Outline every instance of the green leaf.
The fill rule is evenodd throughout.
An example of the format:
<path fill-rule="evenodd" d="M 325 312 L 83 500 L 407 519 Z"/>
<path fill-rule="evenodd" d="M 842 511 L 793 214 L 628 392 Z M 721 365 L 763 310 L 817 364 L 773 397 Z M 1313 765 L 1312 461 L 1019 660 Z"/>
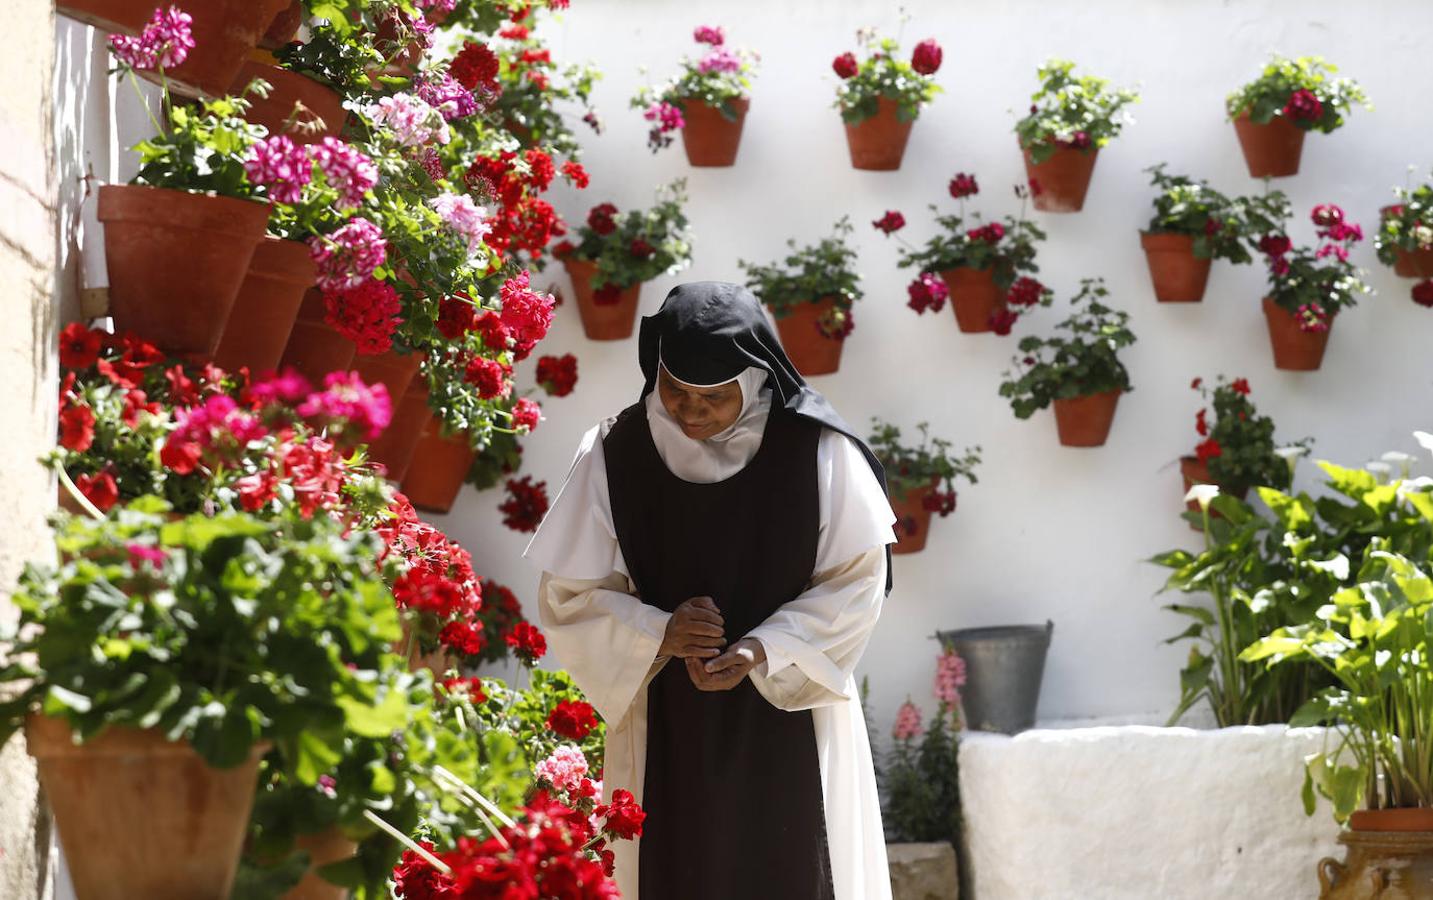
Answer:
<path fill-rule="evenodd" d="M 301 783 L 308 785 L 315 785 L 319 777 L 332 771 L 338 764 L 342 758 L 341 752 L 312 733 L 304 732 L 298 736 L 294 773 Z"/>
<path fill-rule="evenodd" d="M 380 703 L 376 705 L 347 696 L 337 699 L 344 712 L 348 729 L 358 736 L 373 738 L 382 738 L 404 728 L 408 720 L 408 706 L 404 692 L 391 688 Z"/>

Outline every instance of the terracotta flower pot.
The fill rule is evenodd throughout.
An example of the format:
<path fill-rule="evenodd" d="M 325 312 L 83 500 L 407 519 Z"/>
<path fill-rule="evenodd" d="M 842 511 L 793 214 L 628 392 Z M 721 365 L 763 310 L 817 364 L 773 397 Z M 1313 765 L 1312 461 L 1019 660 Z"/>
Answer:
<path fill-rule="evenodd" d="M 277 66 L 249 60 L 243 65 L 231 88 L 233 93 L 238 94 L 255 78 L 262 78 L 273 87 L 267 98 L 250 94 L 251 106 L 245 117 L 248 122 L 265 126 L 271 135 L 284 134 L 298 144 L 318 143 L 324 136 L 337 136 L 342 130 L 347 115 L 342 106 L 342 98 L 332 89 L 308 77 Z M 325 123 L 322 130 L 310 132 L 299 129 L 285 129 L 284 125 L 295 112 L 297 103 L 313 114 L 299 113 L 298 122 L 312 122 L 314 114 Z"/>
<path fill-rule="evenodd" d="M 214 356 L 214 362 L 221 368 L 234 372 L 244 365 L 255 375 L 278 368 L 305 293 L 313 286 L 316 271 L 307 246 L 302 242 L 268 237 L 255 248 L 247 275 L 241 285 Z"/>
<path fill-rule="evenodd" d="M 450 437 L 444 436 L 439 422 L 435 416 L 424 428 L 415 451 L 413 461 L 401 484 L 401 490 L 415 507 L 421 510 L 442 514 L 448 513 L 460 492 L 475 456 L 466 433 Z"/>
<path fill-rule="evenodd" d="M 104 242 L 109 282 L 110 311 L 118 331 L 134 331 L 156 344 L 162 350 L 198 363 L 212 358 L 236 296 L 247 273 L 255 246 L 263 239 L 270 209 L 266 203 L 145 186 L 107 185 L 100 188 L 97 213 L 105 227 Z"/>
<path fill-rule="evenodd" d="M 863 170 L 888 171 L 900 169 L 913 121 L 903 122 L 898 119 L 899 103 L 881 96 L 878 100 L 878 109 L 875 115 L 856 124 L 846 124 L 845 128 L 850 156 L 853 168 Z"/>
<path fill-rule="evenodd" d="M 405 618 L 402 623 L 402 638 L 392 648 L 394 653 L 404 657 L 410 671 L 416 672 L 425 668 L 437 678 L 443 677 L 449 668 L 455 667 L 457 663 L 452 654 L 446 647 L 441 645 L 431 652 L 426 654 L 422 653 L 419 643 L 415 640 L 410 641 L 411 623 Z"/>
<path fill-rule="evenodd" d="M 356 347 L 352 341 L 329 325 L 325 319 L 325 306 L 322 291 L 313 287 L 304 294 L 283 353 L 281 368 L 293 367 L 317 386 L 329 372 L 350 370 L 356 355 Z"/>
<path fill-rule="evenodd" d="M 369 446 L 369 455 L 372 461 L 384 464 L 387 479 L 400 484 L 408 473 L 424 429 L 433 418 L 433 413 L 428 404 L 428 385 L 424 378 L 416 376 L 402 393 L 392 395 L 394 399 L 393 415 L 389 427 Z"/>
<path fill-rule="evenodd" d="M 409 389 L 418 373 L 423 356 L 417 353 L 403 354 L 390 350 L 383 353 L 374 355 L 356 354 L 352 367 L 367 384 L 381 383 L 385 386 L 395 406 Z M 426 383 L 421 387 L 426 393 Z"/>
<path fill-rule="evenodd" d="M 201 900 L 228 900 L 248 824 L 257 778 L 257 768 L 268 745 L 257 745 L 246 761 L 230 769 L 213 769 L 185 742 L 168 742 L 159 731 L 113 726 L 84 745 L 74 745 L 70 726 L 62 720 L 36 715 L 26 722 L 26 739 L 58 828 L 77 896 L 89 900 L 126 900 L 168 897 Z"/>
<path fill-rule="evenodd" d="M 1028 149 L 1023 151 L 1027 177 L 1031 185 L 1031 195 L 1034 208 L 1040 211 L 1066 213 L 1081 211 L 1084 203 L 1098 156 L 1098 148 L 1083 150 L 1060 146 L 1056 149 L 1054 155 L 1042 163 L 1035 164 Z"/>
<path fill-rule="evenodd" d="M 1101 446 L 1106 442 L 1122 391 L 1114 390 L 1075 398 L 1056 399 L 1053 404 L 1060 443 L 1064 446 L 1079 447 L 1092 447 Z"/>
<path fill-rule="evenodd" d="M 1280 307 L 1271 298 L 1265 297 L 1262 303 L 1268 327 L 1276 369 L 1295 371 L 1312 371 L 1320 368 L 1335 317 L 1330 317 L 1328 330 L 1317 332 L 1304 331 L 1300 328 L 1297 316 Z"/>
<path fill-rule="evenodd" d="M 695 167 L 728 167 L 734 164 L 738 151 L 744 121 L 750 105 L 749 98 L 741 97 L 730 102 L 736 114 L 735 120 L 725 118 L 720 108 L 696 101 L 687 101 L 681 105 L 685 124 L 682 130 L 682 137 L 689 164 Z"/>
<path fill-rule="evenodd" d="M 258 42 L 258 46 L 270 50 L 277 49 L 294 40 L 304 20 L 304 9 L 303 0 L 290 0 L 289 4 L 279 10 Z"/>
<path fill-rule="evenodd" d="M 1199 258 L 1194 253 L 1194 237 L 1181 234 L 1153 234 L 1141 232 L 1141 239 L 1158 302 L 1200 302 L 1204 295 L 1212 262 L 1210 258 Z"/>
<path fill-rule="evenodd" d="M 824 375 L 837 372 L 845 338 L 829 338 L 820 331 L 819 320 L 834 307 L 834 299 L 824 298 L 817 301 L 794 304 L 786 316 L 774 319 L 781 343 L 794 366 L 804 376 Z"/>
<path fill-rule="evenodd" d="M 316 870 L 326 865 L 353 857 L 357 850 L 357 844 L 344 836 L 338 828 L 332 827 L 320 832 L 298 836 L 295 841 L 298 848 L 308 852 L 310 859 L 310 868 L 300 883 L 282 895 L 282 900 L 344 900 L 348 895 L 348 889 L 331 883 L 319 876 Z"/>
<path fill-rule="evenodd" d="M 903 554 L 919 552 L 925 547 L 932 515 L 931 511 L 924 507 L 924 499 L 934 491 L 934 485 L 926 485 L 901 493 L 893 493 L 890 497 L 890 502 L 897 519 L 895 529 L 898 541 L 890 550 L 895 554 Z"/>
<path fill-rule="evenodd" d="M 590 340 L 620 340 L 632 337 L 639 303 L 641 282 L 622 289 L 615 303 L 599 304 L 593 297 L 592 280 L 597 271 L 596 265 L 588 261 L 569 258 L 563 262 L 571 280 L 585 334 Z"/>
<path fill-rule="evenodd" d="M 1396 259 L 1393 267 L 1396 275 L 1407 278 L 1433 278 L 1433 247 L 1409 251 L 1395 247 Z M 1380 209 L 1380 224 L 1392 215 L 1398 207 L 1386 206 Z"/>
<path fill-rule="evenodd" d="M 1350 822 L 1351 829 L 1340 834 L 1338 840 L 1346 849 L 1345 862 L 1339 862 L 1330 856 L 1319 861 L 1317 868 L 1321 900 L 1368 900 L 1396 898 L 1400 900 L 1433 900 L 1433 809 L 1394 809 L 1356 811 Z"/>
<path fill-rule="evenodd" d="M 949 300 L 960 331 L 967 333 L 980 333 L 992 331 L 991 318 L 994 314 L 1007 308 L 1006 294 L 994 282 L 994 269 L 976 269 L 968 267 L 959 267 L 939 273 L 949 289 Z"/>
<path fill-rule="evenodd" d="M 1305 135 L 1305 131 L 1292 123 L 1282 115 L 1277 115 L 1267 124 L 1257 124 L 1251 121 L 1247 111 L 1234 120 L 1234 127 L 1244 155 L 1249 173 L 1254 178 L 1293 176 L 1298 173 Z"/>

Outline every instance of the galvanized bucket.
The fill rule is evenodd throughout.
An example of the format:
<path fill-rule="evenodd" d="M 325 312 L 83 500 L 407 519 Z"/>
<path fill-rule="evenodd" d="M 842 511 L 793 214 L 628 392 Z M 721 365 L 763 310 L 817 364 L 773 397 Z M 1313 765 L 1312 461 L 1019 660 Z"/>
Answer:
<path fill-rule="evenodd" d="M 1047 621 L 1046 625 L 1022 625 L 973 628 L 942 632 L 937 635 L 943 645 L 953 650 L 965 660 L 967 681 L 962 691 L 962 704 L 967 727 L 978 730 L 1014 734 L 1034 726 L 1045 661 L 1053 629 L 1053 621 Z"/>

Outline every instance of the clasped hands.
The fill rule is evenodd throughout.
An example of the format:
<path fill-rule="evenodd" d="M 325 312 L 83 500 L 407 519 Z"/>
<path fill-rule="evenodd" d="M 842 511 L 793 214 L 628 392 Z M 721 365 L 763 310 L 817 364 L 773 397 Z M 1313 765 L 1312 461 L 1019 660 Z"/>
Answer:
<path fill-rule="evenodd" d="M 725 691 L 736 687 L 755 666 L 765 661 L 766 655 L 761 642 L 751 638 L 743 638 L 727 646 L 724 629 L 724 619 L 711 597 L 694 597 L 679 605 L 669 620 L 658 655 L 682 658 L 694 686 L 703 691 Z"/>

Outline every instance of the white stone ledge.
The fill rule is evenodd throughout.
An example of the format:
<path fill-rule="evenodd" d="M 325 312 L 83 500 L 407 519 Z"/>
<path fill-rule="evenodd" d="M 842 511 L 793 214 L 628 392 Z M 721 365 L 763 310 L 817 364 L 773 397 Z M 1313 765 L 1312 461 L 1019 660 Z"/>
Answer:
<path fill-rule="evenodd" d="M 1302 810 L 1303 757 L 1324 747 L 1324 729 L 1288 729 L 1284 726 L 1241 727 L 1213 730 L 1143 725 L 1099 725 L 1091 727 L 1037 728 L 1013 737 L 967 731 L 960 744 L 960 784 L 969 862 L 976 900 L 1066 900 L 1077 897 L 1104 900 L 1202 900 L 1209 897 L 1287 898 L 1317 895 L 1316 862 L 1325 855 L 1342 856 L 1336 841 L 1338 828 L 1325 804 L 1310 818 Z"/>

